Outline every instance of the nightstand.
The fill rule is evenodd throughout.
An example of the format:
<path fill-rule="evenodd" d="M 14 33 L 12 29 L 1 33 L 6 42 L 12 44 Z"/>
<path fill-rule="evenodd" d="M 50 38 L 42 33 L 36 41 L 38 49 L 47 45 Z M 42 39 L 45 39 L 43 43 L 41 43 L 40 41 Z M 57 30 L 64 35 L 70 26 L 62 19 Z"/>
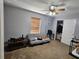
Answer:
<path fill-rule="evenodd" d="M 77 44 L 79 44 L 79 39 L 74 39 L 70 41 L 69 52 L 69 54 L 77 58 L 79 58 L 72 54 L 72 52 L 77 48 Z"/>

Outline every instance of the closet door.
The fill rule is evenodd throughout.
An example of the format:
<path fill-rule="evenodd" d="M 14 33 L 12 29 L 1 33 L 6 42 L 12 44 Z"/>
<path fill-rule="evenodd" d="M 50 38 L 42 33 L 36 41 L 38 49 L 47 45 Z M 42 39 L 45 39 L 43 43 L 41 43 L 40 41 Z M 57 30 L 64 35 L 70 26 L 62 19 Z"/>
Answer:
<path fill-rule="evenodd" d="M 69 45 L 70 43 L 70 42 L 74 36 L 75 27 L 76 23 L 76 20 L 64 20 L 63 29 L 62 36 L 62 40 L 61 41 L 66 44 Z"/>

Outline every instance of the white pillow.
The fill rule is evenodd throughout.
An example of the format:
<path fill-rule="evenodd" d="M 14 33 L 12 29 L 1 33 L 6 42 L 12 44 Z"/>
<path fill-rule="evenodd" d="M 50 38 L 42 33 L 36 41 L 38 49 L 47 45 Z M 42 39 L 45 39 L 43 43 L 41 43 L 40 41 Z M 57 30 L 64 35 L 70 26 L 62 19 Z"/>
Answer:
<path fill-rule="evenodd" d="M 30 39 L 29 37 L 30 41 L 34 41 L 37 40 L 37 37 L 30 37 Z"/>
<path fill-rule="evenodd" d="M 33 38 L 36 40 L 37 40 L 37 37 Z"/>

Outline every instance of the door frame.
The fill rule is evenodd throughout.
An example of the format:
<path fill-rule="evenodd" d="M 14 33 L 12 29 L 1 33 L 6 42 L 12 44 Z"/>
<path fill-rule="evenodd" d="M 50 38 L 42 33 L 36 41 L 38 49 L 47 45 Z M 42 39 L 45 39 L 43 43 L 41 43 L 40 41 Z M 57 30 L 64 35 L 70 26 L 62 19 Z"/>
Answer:
<path fill-rule="evenodd" d="M 63 25 L 64 24 L 64 20 L 66 19 L 60 19 L 62 20 L 58 19 L 55 19 L 56 22 L 54 23 L 56 23 L 55 26 L 56 24 L 55 28 L 54 32 L 55 30 L 54 36 L 54 40 L 56 40 L 56 35 L 57 25 L 57 21 L 60 21 L 58 20 L 63 21 Z"/>
<path fill-rule="evenodd" d="M 55 37 L 55 41 L 57 38 L 57 29 L 58 21 L 63 21 L 63 25 L 64 24 L 64 20 L 59 20 L 59 18 L 56 22 L 56 31 L 55 35 L 56 33 Z M 62 31 L 63 33 L 63 29 L 62 27 Z M 62 37 L 62 35 L 60 36 Z M 62 39 L 63 38 L 61 38 L 61 39 Z M 60 42 L 61 42 L 61 41 L 60 40 Z"/>
<path fill-rule="evenodd" d="M 0 59 L 4 59 L 4 1 L 2 0 L 0 2 Z"/>

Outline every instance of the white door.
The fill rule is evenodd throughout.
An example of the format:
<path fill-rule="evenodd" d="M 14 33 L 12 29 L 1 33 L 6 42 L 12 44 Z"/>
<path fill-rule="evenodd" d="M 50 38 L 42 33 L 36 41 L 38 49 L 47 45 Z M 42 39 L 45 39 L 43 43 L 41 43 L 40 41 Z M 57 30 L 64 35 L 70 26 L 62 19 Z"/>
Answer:
<path fill-rule="evenodd" d="M 73 37 L 74 39 L 74 34 L 76 22 L 76 20 L 64 20 L 63 29 L 62 36 L 62 40 L 60 41 L 68 45 L 69 45 L 71 40 L 72 40 Z"/>

